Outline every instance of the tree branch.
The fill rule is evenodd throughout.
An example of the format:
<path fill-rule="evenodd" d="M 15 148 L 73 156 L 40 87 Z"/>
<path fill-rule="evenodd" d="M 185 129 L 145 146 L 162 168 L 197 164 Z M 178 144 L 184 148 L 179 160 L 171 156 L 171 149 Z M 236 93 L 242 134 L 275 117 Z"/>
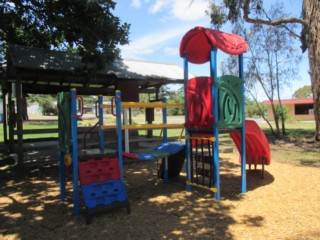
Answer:
<path fill-rule="evenodd" d="M 250 8 L 249 6 L 251 2 L 251 0 L 245 0 L 244 7 L 243 5 L 243 10 L 244 20 L 249 23 L 252 23 L 263 24 L 271 26 L 276 26 L 289 23 L 298 23 L 303 25 L 306 26 L 308 25 L 306 21 L 301 18 L 297 18 L 293 17 L 283 18 L 272 20 L 267 20 L 256 18 L 254 19 L 249 17 L 250 13 Z"/>
<path fill-rule="evenodd" d="M 279 24 L 279 26 L 284 28 L 285 29 L 292 35 L 295 37 L 300 39 L 301 37 L 301 36 L 297 34 L 292 30 L 285 24 Z M 269 22 L 272 21 L 272 18 L 269 17 L 267 12 L 263 9 L 263 11 L 265 15 Z"/>

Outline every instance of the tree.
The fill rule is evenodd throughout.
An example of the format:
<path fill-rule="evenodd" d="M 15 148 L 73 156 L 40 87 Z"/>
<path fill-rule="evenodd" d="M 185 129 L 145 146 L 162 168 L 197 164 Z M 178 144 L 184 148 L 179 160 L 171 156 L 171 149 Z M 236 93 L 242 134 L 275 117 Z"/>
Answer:
<path fill-rule="evenodd" d="M 169 91 L 167 92 L 168 96 L 168 102 L 177 103 L 184 103 L 184 88 L 183 86 L 178 89 L 179 90 Z M 171 115 L 183 115 L 184 113 L 184 108 L 182 107 L 170 107 L 168 110 L 168 114 Z"/>
<path fill-rule="evenodd" d="M 285 110 L 282 104 L 281 95 L 284 86 L 288 85 L 297 75 L 297 66 L 301 58 L 296 53 L 297 50 L 293 47 L 293 38 L 287 31 L 281 28 L 276 28 L 268 26 L 256 24 L 252 25 L 248 30 L 238 23 L 237 25 L 249 46 L 248 54 L 246 54 L 246 64 L 247 66 L 245 74 L 246 84 L 246 88 L 253 97 L 257 95 L 254 93 L 256 84 L 258 83 L 270 102 L 274 117 L 274 120 L 276 128 L 276 135 L 280 136 L 280 128 L 279 121 L 281 124 L 282 134 L 286 135 L 285 126 Z M 274 5 L 268 14 L 272 17 L 282 15 L 283 5 Z M 276 112 L 276 107 L 274 103 L 276 99 L 279 101 L 278 107 L 278 115 Z M 294 25 L 289 28 L 293 29 Z"/>
<path fill-rule="evenodd" d="M 283 87 L 289 84 L 297 75 L 297 65 L 301 59 L 295 53 L 297 50 L 293 46 L 293 38 L 286 30 L 257 24 L 253 24 L 248 28 L 240 21 L 234 24 L 233 32 L 243 36 L 248 45 L 248 52 L 245 56 L 245 85 L 246 91 L 251 97 L 256 104 L 262 116 L 269 125 L 272 132 L 275 136 L 280 136 L 280 126 L 279 121 L 281 124 L 282 134 L 285 135 L 285 110 L 281 102 L 281 94 Z M 261 94 L 261 89 L 271 103 L 276 131 L 273 129 L 272 125 L 264 115 L 264 109 L 258 105 L 258 98 Z M 229 57 L 226 66 L 222 67 L 222 72 L 228 71 L 227 73 L 236 75 L 237 65 L 236 57 Z M 268 14 L 273 17 L 283 15 L 283 6 L 278 4 L 273 6 Z M 275 107 L 274 100 L 278 100 L 279 104 Z M 229 73 L 229 68 L 233 71 Z M 260 89 L 259 93 L 256 89 Z"/>
<path fill-rule="evenodd" d="M 292 97 L 295 98 L 308 98 L 312 97 L 312 95 L 311 86 L 305 86 L 303 87 L 298 89 L 293 93 Z"/>
<path fill-rule="evenodd" d="M 106 63 L 110 63 L 121 54 L 117 46 L 127 44 L 130 25 L 126 23 L 121 24 L 120 19 L 113 15 L 112 11 L 117 4 L 111 0 L 54 0 L 0 0 L 0 52 L 1 62 L 3 65 L 6 45 L 15 44 L 33 47 L 37 47 L 49 49 L 53 48 L 61 50 L 72 51 L 78 52 L 83 58 L 83 62 L 87 64 L 86 71 L 92 71 L 103 68 Z"/>
<path fill-rule="evenodd" d="M 217 5 L 214 0 L 210 5 L 208 13 L 210 14 L 211 19 L 211 23 L 215 26 L 219 27 L 228 21 L 234 23 L 241 19 L 248 23 L 261 24 L 282 28 L 287 30 L 294 36 L 298 37 L 301 41 L 302 45 L 302 51 L 304 52 L 308 49 L 309 62 L 311 82 L 311 86 L 314 102 L 315 124 L 316 122 L 315 137 L 316 141 L 320 141 L 320 57 L 320 29 L 319 25 L 320 21 L 320 1 L 308 0 L 303 0 L 302 11 L 302 18 L 288 17 L 283 17 L 275 19 L 271 18 L 266 12 L 263 6 L 263 0 L 223 0 L 221 5 Z M 301 24 L 302 26 L 302 30 L 300 34 L 292 31 L 287 27 L 294 23 Z"/>
<path fill-rule="evenodd" d="M 250 118 L 258 116 L 260 117 L 261 116 L 264 114 L 265 108 L 263 104 L 259 102 L 260 103 L 257 103 L 253 100 L 247 97 L 245 99 L 245 110 L 246 116 Z"/>
<path fill-rule="evenodd" d="M 42 110 L 43 115 L 48 115 L 52 113 L 56 116 L 58 112 L 55 105 L 54 106 L 54 102 L 56 102 L 56 96 L 54 95 L 35 94 L 31 94 L 26 97 L 28 101 L 28 102 L 32 103 L 37 102 L 42 109 L 43 111 Z"/>

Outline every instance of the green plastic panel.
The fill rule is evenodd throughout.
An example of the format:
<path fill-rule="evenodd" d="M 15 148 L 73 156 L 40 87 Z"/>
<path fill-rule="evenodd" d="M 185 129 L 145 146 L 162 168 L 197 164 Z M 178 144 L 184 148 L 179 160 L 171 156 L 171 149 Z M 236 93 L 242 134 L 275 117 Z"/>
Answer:
<path fill-rule="evenodd" d="M 243 120 L 242 97 L 242 93 L 243 85 L 244 81 L 238 77 L 229 75 L 225 75 L 218 78 L 219 110 L 219 119 L 218 128 L 237 128 L 242 126 L 244 119 Z"/>
<path fill-rule="evenodd" d="M 71 129 L 71 93 L 69 92 L 60 92 L 62 93 L 58 93 L 57 97 L 58 107 L 58 121 L 59 143 L 59 149 L 66 154 L 66 153 L 70 153 L 72 148 Z"/>

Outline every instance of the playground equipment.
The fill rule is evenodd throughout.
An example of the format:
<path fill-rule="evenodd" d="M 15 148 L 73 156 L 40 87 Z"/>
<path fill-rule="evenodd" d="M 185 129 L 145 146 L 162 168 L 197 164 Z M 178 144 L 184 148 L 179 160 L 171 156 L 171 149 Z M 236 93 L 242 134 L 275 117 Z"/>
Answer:
<path fill-rule="evenodd" d="M 167 103 L 165 98 L 162 102 L 145 103 L 133 102 L 121 102 L 121 92 L 117 91 L 111 105 L 105 104 L 102 103 L 102 96 L 99 100 L 100 109 L 107 108 L 111 108 L 111 112 L 116 118 L 116 125 L 103 125 L 103 110 L 99 118 L 100 131 L 108 129 L 117 129 L 117 148 L 119 163 L 122 172 L 123 156 L 129 158 L 144 160 L 149 160 L 164 159 L 163 177 L 166 184 L 170 175 L 173 176 L 176 169 L 183 164 L 184 160 L 183 155 L 181 157 L 181 153 L 185 148 L 184 143 L 178 142 L 168 142 L 168 137 L 167 130 L 174 128 L 184 128 L 184 124 L 167 123 L 167 108 L 172 107 L 183 106 L 183 104 L 175 103 Z M 153 129 L 160 129 L 163 131 L 162 144 L 153 149 L 131 153 L 123 151 L 122 140 L 122 130 L 133 130 L 135 129 L 139 130 L 146 129 L 148 130 Z M 123 109 L 127 109 L 130 108 L 162 108 L 162 124 L 122 124 L 122 115 Z M 175 160 L 179 163 L 169 175 L 169 163 L 173 166 L 176 164 L 172 161 L 168 161 L 168 157 L 177 154 L 179 158 Z M 99 142 L 103 142 L 102 138 Z M 127 145 L 129 141 L 125 141 Z M 162 176 L 162 172 L 158 174 Z"/>
<path fill-rule="evenodd" d="M 249 165 L 249 169 L 251 169 L 251 165 L 255 165 L 254 166 L 256 170 L 258 164 L 262 166 L 262 178 L 264 178 L 264 166 L 271 164 L 270 151 L 268 140 L 263 132 L 259 127 L 255 121 L 249 120 L 245 120 L 246 130 L 246 160 Z M 230 133 L 231 137 L 235 143 L 239 151 L 241 144 L 240 135 L 236 133 Z"/>
<path fill-rule="evenodd" d="M 66 168 L 71 161 L 73 185 L 73 203 L 74 205 L 73 212 L 76 217 L 80 214 L 80 198 L 79 193 L 81 188 L 84 204 L 86 208 L 87 222 L 89 224 L 91 215 L 102 212 L 113 210 L 119 208 L 126 208 L 129 215 L 130 211 L 130 206 L 120 171 L 120 167 L 117 159 L 107 151 L 101 151 L 97 154 L 79 156 L 78 145 L 78 137 L 77 122 L 83 113 L 83 98 L 77 95 L 75 88 L 69 92 L 63 92 L 58 94 L 59 126 L 59 158 L 60 188 L 60 197 L 63 202 L 66 196 L 65 177 Z M 80 104 L 80 114 L 77 113 L 77 108 Z M 101 147 L 104 144 L 100 143 Z"/>
<path fill-rule="evenodd" d="M 73 180 L 73 199 L 74 207 L 73 212 L 76 217 L 80 212 L 80 200 L 79 193 L 80 187 L 82 192 L 87 215 L 87 222 L 90 222 L 90 215 L 97 213 L 107 211 L 117 208 L 127 208 L 127 212 L 130 213 L 130 206 L 123 181 L 123 157 L 144 160 L 149 160 L 162 159 L 162 163 L 158 172 L 159 176 L 167 183 L 169 178 L 177 176 L 180 172 L 185 159 L 185 145 L 181 142 L 168 142 L 167 131 L 168 128 L 184 128 L 184 124 L 171 124 L 167 123 L 167 107 L 183 106 L 183 104 L 168 103 L 164 102 L 148 103 L 121 102 L 121 92 L 117 91 L 112 104 L 104 104 L 102 95 L 98 97 L 99 109 L 99 149 L 98 154 L 83 154 L 79 157 L 77 126 L 78 119 L 82 116 L 83 110 L 83 101 L 82 97 L 77 95 L 75 88 L 69 92 L 58 93 L 59 123 L 59 136 L 60 186 L 61 200 L 64 201 L 66 192 L 65 185 L 65 172 L 67 166 L 72 166 Z M 131 153 L 123 151 L 122 134 L 123 130 L 132 130 L 135 129 L 163 129 L 163 141 L 158 147 L 145 151 Z M 124 108 L 141 108 L 139 107 L 156 108 L 163 108 L 163 124 L 148 124 L 136 125 L 122 124 L 122 113 Z M 117 139 L 117 147 L 116 151 L 105 149 L 104 131 L 110 129 L 116 129 Z M 104 125 L 104 108 L 111 108 L 111 112 L 116 118 L 116 125 Z M 80 105 L 80 109 L 76 108 Z"/>
<path fill-rule="evenodd" d="M 195 27 L 185 34 L 180 44 L 180 56 L 184 59 L 185 111 L 186 130 L 187 182 L 187 191 L 191 191 L 191 186 L 203 186 L 209 189 L 213 188 L 217 190 L 214 194 L 215 199 L 220 199 L 220 192 L 219 133 L 229 133 L 234 141 L 240 153 L 241 169 L 241 192 L 246 193 L 246 164 L 270 164 L 270 152 L 268 142 L 260 128 L 254 123 L 245 120 L 244 102 L 243 59 L 243 55 L 247 50 L 247 46 L 244 40 L 239 36 L 201 27 Z M 228 54 L 238 56 L 239 67 L 239 76 L 222 76 L 218 78 L 217 73 L 217 51 L 220 50 Z M 188 62 L 196 64 L 201 64 L 210 62 L 210 77 L 197 77 L 192 79 L 188 79 Z M 213 137 L 214 141 L 201 140 L 201 141 L 191 139 L 195 136 L 200 136 Z"/>
<path fill-rule="evenodd" d="M 255 122 L 245 120 L 244 101 L 243 54 L 247 49 L 245 41 L 239 36 L 201 27 L 196 27 L 185 34 L 180 45 L 180 55 L 184 60 L 184 78 L 185 100 L 184 104 L 161 102 L 148 103 L 122 102 L 120 90 L 116 92 L 111 104 L 104 104 L 102 96 L 98 98 L 99 112 L 99 156 L 78 156 L 77 127 L 77 120 L 81 117 L 83 110 L 77 116 L 77 103 L 83 106 L 82 97 L 77 95 L 75 89 L 68 93 L 60 93 L 58 97 L 59 117 L 59 148 L 60 170 L 60 185 L 61 199 L 65 200 L 65 162 L 69 165 L 72 158 L 74 215 L 78 216 L 80 211 L 79 188 L 79 180 L 88 215 L 98 212 L 118 208 L 125 207 L 130 214 L 130 206 L 123 182 L 123 157 L 145 160 L 162 159 L 162 164 L 157 174 L 167 183 L 169 178 L 179 175 L 186 156 L 186 190 L 191 192 L 191 187 L 199 187 L 213 192 L 216 199 L 220 199 L 219 133 L 229 133 L 240 153 L 241 171 L 241 192 L 246 193 L 246 164 L 263 165 L 270 164 L 270 151 L 268 141 L 264 134 Z M 163 133 L 162 144 L 150 150 L 137 152 L 130 152 L 128 146 L 128 130 L 162 129 Z M 162 108 L 162 124 L 128 124 L 125 112 L 127 108 Z M 217 49 L 232 55 L 238 55 L 239 63 L 239 77 L 230 75 L 217 77 Z M 210 68 L 211 76 L 199 77 L 188 79 L 188 63 L 201 64 L 210 61 Z M 185 124 L 175 124 L 167 123 L 167 107 L 175 107 L 184 105 L 185 113 Z M 116 129 L 117 143 L 116 152 L 109 152 L 105 150 L 104 131 L 110 129 Z M 168 142 L 167 128 L 185 128 L 185 143 L 179 142 Z M 111 112 L 116 118 L 116 125 L 104 125 L 104 108 L 111 108 Z M 123 131 L 124 135 L 125 148 L 123 148 Z"/>

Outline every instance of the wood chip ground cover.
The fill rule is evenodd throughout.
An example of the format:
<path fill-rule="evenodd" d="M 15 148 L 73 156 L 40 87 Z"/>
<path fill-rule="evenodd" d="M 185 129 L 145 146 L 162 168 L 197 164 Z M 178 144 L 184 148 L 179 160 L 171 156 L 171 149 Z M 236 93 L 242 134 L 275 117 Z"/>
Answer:
<path fill-rule="evenodd" d="M 214 200 L 208 192 L 194 188 L 191 193 L 185 192 L 185 173 L 165 186 L 157 176 L 157 162 L 130 162 L 125 165 L 125 183 L 131 206 L 131 214 L 128 216 L 124 208 L 113 212 L 93 217 L 90 225 L 86 225 L 86 220 L 83 214 L 77 218 L 72 217 L 72 208 L 71 181 L 67 186 L 69 194 L 65 203 L 59 201 L 59 179 L 57 167 L 39 169 L 23 177 L 15 176 L 1 178 L 0 205 L 0 239 L 118 239 L 247 239 L 319 239 L 320 233 L 320 189 L 319 185 L 320 175 L 319 167 L 301 166 L 283 163 L 278 159 L 273 158 L 271 165 L 266 167 L 265 179 L 260 178 L 259 172 L 247 172 L 247 179 L 248 191 L 245 195 L 240 194 L 240 167 L 237 153 L 220 154 L 221 160 L 221 193 L 222 199 L 218 201 Z"/>

